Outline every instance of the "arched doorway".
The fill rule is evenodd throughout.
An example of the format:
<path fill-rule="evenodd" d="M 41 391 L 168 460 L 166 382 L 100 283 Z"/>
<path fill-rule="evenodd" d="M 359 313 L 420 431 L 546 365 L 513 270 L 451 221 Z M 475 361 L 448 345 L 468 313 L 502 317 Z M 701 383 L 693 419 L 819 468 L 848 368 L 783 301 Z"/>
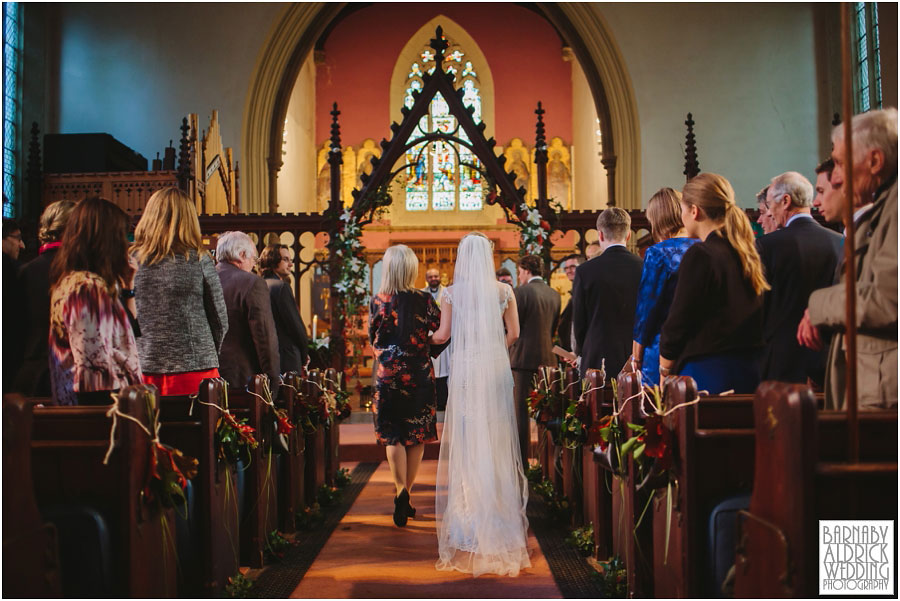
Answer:
<path fill-rule="evenodd" d="M 259 55 L 246 100 L 242 128 L 242 197 L 251 212 L 274 212 L 277 207 L 277 178 L 281 165 L 282 132 L 292 89 L 304 62 L 319 38 L 339 16 L 346 4 L 304 3 L 288 5 L 279 17 Z M 603 162 L 609 174 L 609 198 L 623 208 L 640 208 L 640 137 L 636 102 L 624 61 L 609 28 L 595 9 L 588 4 L 537 4 L 539 13 L 557 29 L 581 65 L 592 93 L 603 138 Z"/>

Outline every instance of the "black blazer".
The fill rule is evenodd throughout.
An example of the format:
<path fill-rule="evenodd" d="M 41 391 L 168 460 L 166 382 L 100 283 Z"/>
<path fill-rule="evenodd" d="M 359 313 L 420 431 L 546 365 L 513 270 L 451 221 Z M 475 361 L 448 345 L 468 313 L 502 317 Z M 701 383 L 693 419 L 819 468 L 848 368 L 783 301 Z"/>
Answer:
<path fill-rule="evenodd" d="M 572 314 L 573 300 L 571 296 L 561 314 L 557 331 L 557 335 L 559 339 L 559 346 L 565 350 L 572 351 L 572 345 L 571 341 L 572 335 Z"/>
<path fill-rule="evenodd" d="M 308 339 L 305 325 L 300 314 L 289 284 L 280 279 L 277 275 L 263 277 L 269 291 L 273 316 L 278 339 L 280 359 L 280 368 L 282 372 L 295 371 L 299 373 L 308 356 Z"/>
<path fill-rule="evenodd" d="M 537 280 L 521 285 L 514 289 L 520 328 L 520 337 L 510 348 L 510 359 L 511 369 L 536 370 L 543 365 L 555 366 L 557 360 L 552 351 L 552 339 L 559 320 L 561 300 L 559 294 L 543 280 Z"/>
<path fill-rule="evenodd" d="M 660 335 L 660 356 L 676 361 L 675 374 L 692 358 L 729 353 L 756 353 L 763 347 L 763 295 L 757 295 L 750 281 L 744 277 L 742 264 L 736 251 L 718 231 L 709 234 L 706 240 L 695 244 L 687 250 L 680 264 L 674 299 Z"/>
<path fill-rule="evenodd" d="M 263 280 L 255 274 L 243 271 L 230 263 L 223 261 L 217 264 L 216 269 L 220 279 L 228 316 L 228 328 L 219 353 L 219 373 L 233 387 L 243 390 L 257 373 L 269 374 L 272 392 L 276 394 L 280 371 L 280 362 L 277 337 L 268 290 Z"/>
<path fill-rule="evenodd" d="M 615 378 L 624 365 L 631 352 L 634 317 L 643 264 L 642 259 L 621 246 L 611 246 L 600 255 L 578 266 L 573 284 L 573 320 L 576 346 L 575 353 L 581 357 L 580 371 L 583 378 L 587 369 L 599 369 L 604 358 L 607 378 Z"/>
<path fill-rule="evenodd" d="M 823 382 L 826 354 L 826 350 L 816 352 L 799 345 L 796 339 L 798 325 L 808 304 L 810 294 L 815 290 L 832 285 L 835 272 L 842 253 L 843 239 L 841 235 L 818 224 L 811 218 L 800 217 L 788 226 L 759 238 L 757 244 L 767 279 L 772 289 L 766 293 L 764 301 L 765 322 L 764 329 L 765 348 L 761 360 L 761 379 L 803 383 L 810 377 L 819 383 Z"/>
<path fill-rule="evenodd" d="M 24 361 L 16 379 L 15 390 L 27 396 L 50 397 L 49 352 L 48 345 L 50 313 L 50 266 L 59 249 L 52 247 L 20 268 L 19 275 L 20 286 L 24 295 L 22 322 L 24 329 Z"/>

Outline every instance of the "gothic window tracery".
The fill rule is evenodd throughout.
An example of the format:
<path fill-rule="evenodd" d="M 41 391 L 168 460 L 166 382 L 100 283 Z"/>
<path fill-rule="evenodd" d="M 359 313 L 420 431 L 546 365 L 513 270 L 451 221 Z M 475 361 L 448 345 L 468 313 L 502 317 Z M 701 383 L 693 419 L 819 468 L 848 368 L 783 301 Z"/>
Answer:
<path fill-rule="evenodd" d="M 410 148 L 405 157 L 407 164 L 415 166 L 408 169 L 405 190 L 405 203 L 407 211 L 477 211 L 482 209 L 482 175 L 475 167 L 480 167 L 480 162 L 466 146 L 442 140 L 422 142 Z M 481 86 L 477 72 L 461 47 L 448 39 L 449 45 L 442 68 L 456 77 L 456 87 L 463 89 L 463 104 L 473 107 L 474 123 L 480 123 L 482 118 Z M 457 120 L 450 112 L 446 100 L 438 93 L 431 102 L 428 113 L 423 117 L 410 137 L 410 141 L 432 132 L 439 132 L 455 135 L 464 141 L 469 139 L 459 126 Z M 434 52 L 429 46 L 420 51 L 416 61 L 411 64 L 406 83 L 404 103 L 410 109 L 415 102 L 413 94 L 424 89 L 423 75 L 433 73 L 436 67 Z"/>

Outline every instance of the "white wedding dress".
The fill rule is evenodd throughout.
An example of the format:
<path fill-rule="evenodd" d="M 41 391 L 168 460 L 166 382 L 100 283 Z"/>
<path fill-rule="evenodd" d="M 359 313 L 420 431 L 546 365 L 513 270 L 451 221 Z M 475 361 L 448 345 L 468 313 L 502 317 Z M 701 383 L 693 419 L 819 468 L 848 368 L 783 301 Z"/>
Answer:
<path fill-rule="evenodd" d="M 449 389 L 441 442 L 436 487 L 436 514 L 439 556 L 436 566 L 439 570 L 457 570 L 477 576 L 487 573 L 514 576 L 531 565 L 527 550 L 527 484 L 521 461 L 513 405 L 513 382 L 501 316 L 513 293 L 510 287 L 495 280 L 490 242 L 484 237 L 469 234 L 460 244 L 454 276 L 454 285 L 445 290 L 442 302 L 452 306 Z"/>

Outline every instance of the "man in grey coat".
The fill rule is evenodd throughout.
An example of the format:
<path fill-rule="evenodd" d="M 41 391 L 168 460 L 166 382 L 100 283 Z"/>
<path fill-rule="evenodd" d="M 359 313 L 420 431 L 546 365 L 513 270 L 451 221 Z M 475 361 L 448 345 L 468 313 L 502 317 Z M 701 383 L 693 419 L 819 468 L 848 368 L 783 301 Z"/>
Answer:
<path fill-rule="evenodd" d="M 244 389 L 257 372 L 268 374 L 273 393 L 280 381 L 280 366 L 278 342 L 271 306 L 268 288 L 262 279 L 251 272 L 258 259 L 256 246 L 246 233 L 233 231 L 221 235 L 218 240 L 216 253 L 218 263 L 216 267 L 221 283 L 228 316 L 228 328 L 219 355 L 219 371 L 232 387 Z"/>
<path fill-rule="evenodd" d="M 539 256 L 530 255 L 521 258 L 518 265 L 518 276 L 519 286 L 514 290 L 517 305 L 520 328 L 520 337 L 510 348 L 510 362 L 513 374 L 515 409 L 523 466 L 527 466 L 530 437 L 529 417 L 527 411 L 527 397 L 532 388 L 533 379 L 540 366 L 556 366 L 557 360 L 552 351 L 552 338 L 559 322 L 561 302 L 560 295 L 544 281 L 541 275 L 543 271 L 543 263 Z"/>
<path fill-rule="evenodd" d="M 837 126 L 832 133 L 834 168 L 830 183 L 837 193 L 845 190 L 845 164 L 852 159 L 853 169 L 856 282 L 857 368 L 859 409 L 896 409 L 898 400 L 898 340 L 897 170 L 898 114 L 896 109 L 872 110 L 854 117 L 851 122 L 853 157 L 847 157 L 843 126 Z M 838 284 L 815 291 L 810 295 L 807 311 L 800 323 L 797 333 L 798 342 L 812 349 L 821 348 L 823 331 L 834 331 L 828 355 L 825 389 L 825 408 L 840 409 L 844 407 L 846 391 L 846 359 L 844 333 L 846 324 L 845 301 L 845 267 L 842 260 Z"/>

